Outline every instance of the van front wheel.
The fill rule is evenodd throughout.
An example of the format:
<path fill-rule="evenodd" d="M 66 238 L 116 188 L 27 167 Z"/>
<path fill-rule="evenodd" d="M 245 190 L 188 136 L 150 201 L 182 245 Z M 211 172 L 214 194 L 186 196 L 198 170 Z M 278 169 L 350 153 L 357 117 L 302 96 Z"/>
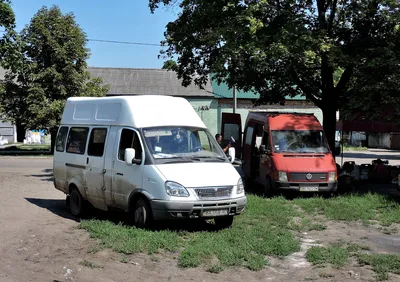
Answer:
<path fill-rule="evenodd" d="M 133 217 L 133 224 L 138 228 L 143 228 L 147 227 L 151 224 L 152 220 L 152 212 L 149 205 L 148 204 L 143 198 L 139 198 L 134 204 L 134 208 L 131 215 L 129 216 Z"/>
<path fill-rule="evenodd" d="M 222 217 L 218 217 L 214 218 L 215 225 L 218 229 L 222 229 L 229 228 L 232 226 L 233 222 L 234 216 L 226 216 Z"/>

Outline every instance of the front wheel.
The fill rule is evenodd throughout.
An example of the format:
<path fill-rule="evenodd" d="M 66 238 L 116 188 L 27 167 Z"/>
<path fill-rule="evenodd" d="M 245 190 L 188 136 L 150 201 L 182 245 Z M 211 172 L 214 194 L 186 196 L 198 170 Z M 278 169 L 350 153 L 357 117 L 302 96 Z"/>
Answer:
<path fill-rule="evenodd" d="M 153 220 L 152 213 L 151 209 L 147 201 L 142 198 L 139 198 L 135 203 L 132 211 L 130 215 L 130 216 L 134 218 L 130 219 L 134 222 L 131 222 L 138 228 L 144 228 L 150 226 Z"/>
<path fill-rule="evenodd" d="M 229 228 L 232 226 L 233 222 L 234 216 L 226 216 L 222 217 L 218 217 L 214 218 L 215 225 L 218 229 L 222 229 Z"/>

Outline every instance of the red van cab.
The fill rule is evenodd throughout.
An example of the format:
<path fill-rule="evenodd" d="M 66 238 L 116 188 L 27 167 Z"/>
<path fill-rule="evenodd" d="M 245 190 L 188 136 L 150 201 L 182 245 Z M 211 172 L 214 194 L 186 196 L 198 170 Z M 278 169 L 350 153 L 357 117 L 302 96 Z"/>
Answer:
<path fill-rule="evenodd" d="M 241 120 L 239 114 L 222 113 L 222 134 L 225 140 L 231 135 L 235 135 L 238 141 L 234 144 L 237 158 L 242 158 L 242 165 L 246 180 L 260 184 L 264 187 L 264 192 L 268 193 L 278 189 L 285 189 L 306 192 L 333 192 L 337 190 L 337 170 L 335 161 L 327 142 L 322 126 L 313 114 L 264 112 L 249 112 L 245 125 L 243 140 L 241 137 Z"/>

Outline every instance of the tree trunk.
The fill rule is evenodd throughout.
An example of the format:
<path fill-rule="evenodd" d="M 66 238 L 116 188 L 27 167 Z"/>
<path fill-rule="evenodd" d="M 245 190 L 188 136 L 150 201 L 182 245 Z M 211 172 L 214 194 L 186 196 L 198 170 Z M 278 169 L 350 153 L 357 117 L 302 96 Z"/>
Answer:
<path fill-rule="evenodd" d="M 23 142 L 25 138 L 25 134 L 26 130 L 25 125 L 24 127 L 21 123 L 17 122 L 15 123 L 16 127 L 17 137 L 17 142 Z"/>
<path fill-rule="evenodd" d="M 336 125 L 336 109 L 332 107 L 326 106 L 328 107 L 322 108 L 323 116 L 323 127 L 328 143 L 329 146 L 334 156 L 335 156 L 335 145 Z"/>
<path fill-rule="evenodd" d="M 50 149 L 52 156 L 54 153 L 54 152 L 56 140 L 58 129 L 58 127 L 54 127 L 56 128 L 51 128 L 49 131 L 51 135 L 51 151 Z"/>

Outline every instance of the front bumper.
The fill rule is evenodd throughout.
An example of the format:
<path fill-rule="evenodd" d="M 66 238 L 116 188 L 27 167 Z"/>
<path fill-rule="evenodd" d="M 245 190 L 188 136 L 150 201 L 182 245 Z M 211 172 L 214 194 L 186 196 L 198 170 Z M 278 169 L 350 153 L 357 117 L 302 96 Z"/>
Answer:
<path fill-rule="evenodd" d="M 217 210 L 228 209 L 228 215 L 237 215 L 241 214 L 244 210 L 247 203 L 247 196 L 242 196 L 242 197 L 230 199 L 214 201 L 196 201 L 192 202 L 176 201 L 154 200 L 150 201 L 153 214 L 154 220 L 160 220 L 178 218 L 201 218 L 204 210 Z"/>
<path fill-rule="evenodd" d="M 280 190 L 288 190 L 304 192 L 336 192 L 337 190 L 337 182 L 314 182 L 310 183 L 300 182 L 275 182 L 275 189 Z M 318 188 L 318 190 L 316 191 L 308 190 L 310 191 L 305 191 L 300 188 L 306 187 L 307 186 L 314 186 Z"/>

